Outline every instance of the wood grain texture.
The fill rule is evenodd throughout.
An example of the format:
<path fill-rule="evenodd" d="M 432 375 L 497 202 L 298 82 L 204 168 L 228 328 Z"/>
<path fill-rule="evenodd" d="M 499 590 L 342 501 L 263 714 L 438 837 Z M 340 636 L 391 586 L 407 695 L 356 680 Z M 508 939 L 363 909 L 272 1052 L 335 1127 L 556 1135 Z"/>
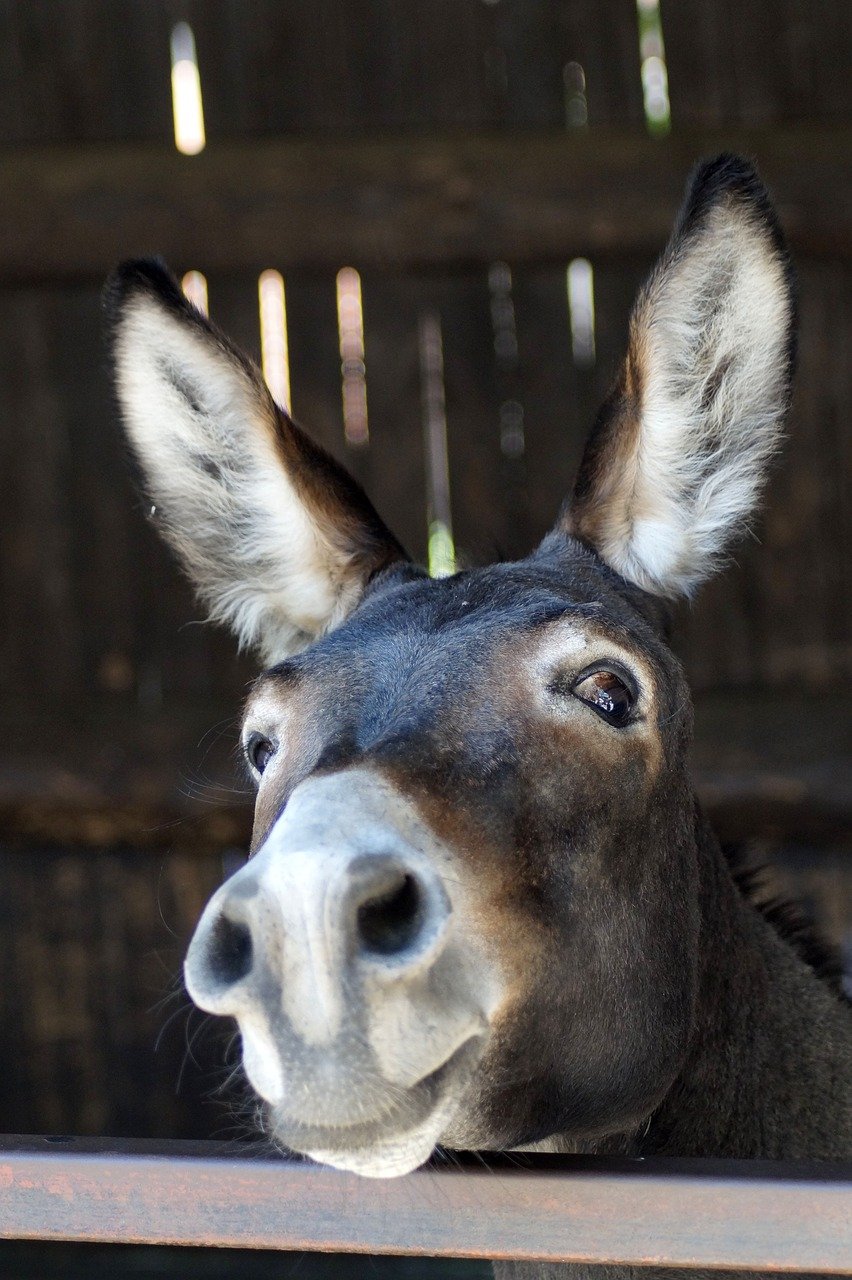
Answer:
<path fill-rule="evenodd" d="M 117 1133 L 198 1138 L 248 1132 L 248 1088 L 241 1079 L 227 1080 L 235 1062 L 231 1027 L 223 1020 L 212 1021 L 193 1009 L 179 979 L 187 941 L 205 903 L 223 878 L 223 858 L 171 852 L 166 858 L 114 848 L 96 853 L 67 848 L 12 852 L 0 847 L 0 878 L 4 888 L 0 910 L 2 981 L 0 992 L 0 1131 L 21 1127 L 37 1132 Z"/>
<path fill-rule="evenodd" d="M 588 1158 L 536 1157 L 426 1168 L 404 1178 L 378 1182 L 303 1163 L 262 1155 L 257 1148 L 224 1150 L 215 1144 L 62 1143 L 10 1138 L 0 1147 L 0 1236 L 11 1238 L 152 1242 L 308 1250 L 412 1254 L 586 1262 L 757 1268 L 778 1271 L 813 1270 L 839 1274 L 852 1273 L 852 1168 L 713 1161 L 620 1161 Z"/>
<path fill-rule="evenodd" d="M 169 78 L 169 29 L 176 17 L 168 0 L 152 0 L 142 6 L 134 0 L 63 0 L 60 17 L 54 0 L 0 0 L 0 138 L 8 144 L 62 140 L 81 142 L 123 138 L 166 138 L 172 129 Z"/>
<path fill-rule="evenodd" d="M 17 281 L 104 275 L 119 258 L 153 252 L 164 254 L 176 269 L 237 270 L 273 261 L 283 268 L 353 265 L 401 268 L 471 265 L 507 259 L 515 263 L 565 261 L 578 254 L 642 254 L 665 243 L 685 180 L 697 157 L 730 148 L 755 157 L 777 200 L 785 228 L 795 248 L 814 254 L 844 253 L 852 238 L 852 188 L 848 128 L 759 132 L 683 130 L 661 142 L 630 131 L 600 128 L 592 132 L 524 132 L 344 140 L 257 139 L 211 145 L 197 157 L 180 157 L 168 143 L 8 150 L 0 154 L 0 279 Z"/>
<path fill-rule="evenodd" d="M 254 794 L 237 762 L 238 705 L 185 699 L 155 714 L 144 715 L 96 706 L 67 720 L 31 710 L 0 718 L 0 733 L 6 745 L 0 772 L 0 838 L 17 843 L 63 843 L 98 849 L 119 843 L 147 850 L 177 849 L 211 851 L 247 845 Z M 781 839 L 836 847 L 852 845 L 852 723 L 848 699 L 805 689 L 788 693 L 768 690 L 720 691 L 697 698 L 693 775 L 699 798 L 723 840 Z"/>
<path fill-rule="evenodd" d="M 848 74 L 848 53 L 852 29 L 852 16 L 847 0 L 821 0 L 817 10 L 806 0 L 739 0 L 735 3 L 708 3 L 704 0 L 680 0 L 665 7 L 663 15 L 672 115 L 675 126 L 711 125 L 736 119 L 747 125 L 847 121 L 852 113 L 852 83 Z"/>

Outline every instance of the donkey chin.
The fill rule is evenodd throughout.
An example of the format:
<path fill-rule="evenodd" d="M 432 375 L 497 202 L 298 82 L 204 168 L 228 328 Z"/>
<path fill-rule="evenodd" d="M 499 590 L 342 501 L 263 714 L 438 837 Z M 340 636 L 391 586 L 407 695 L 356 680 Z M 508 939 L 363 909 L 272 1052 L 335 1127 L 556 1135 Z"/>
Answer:
<path fill-rule="evenodd" d="M 451 900 L 449 886 L 458 883 L 441 864 L 449 858 L 395 789 L 369 770 L 348 770 L 306 781 L 295 790 L 257 855 L 210 900 L 191 945 L 185 967 L 187 987 L 196 1004 L 213 1013 L 235 1016 L 242 1034 L 244 1067 L 251 1085 L 269 1106 L 270 1131 L 278 1144 L 331 1165 L 369 1176 L 396 1176 L 422 1165 L 448 1130 L 469 1086 L 488 1039 L 489 1016 L 498 984 L 482 980 L 488 970 L 467 932 L 457 928 L 460 904 Z"/>
<path fill-rule="evenodd" d="M 444 1065 L 400 1095 L 383 1081 L 375 1080 L 373 1087 L 378 1099 L 384 1094 L 385 1108 L 377 1107 L 374 1117 L 338 1126 L 328 1123 L 311 1125 L 294 1118 L 280 1106 L 271 1108 L 272 1136 L 283 1147 L 305 1154 L 317 1161 L 369 1177 L 395 1177 L 412 1171 L 428 1159 L 446 1132 L 461 1103 L 480 1053 L 479 1037 L 472 1037 L 457 1050 Z M 364 1080 L 350 1078 L 349 1103 L 363 1092 Z"/>

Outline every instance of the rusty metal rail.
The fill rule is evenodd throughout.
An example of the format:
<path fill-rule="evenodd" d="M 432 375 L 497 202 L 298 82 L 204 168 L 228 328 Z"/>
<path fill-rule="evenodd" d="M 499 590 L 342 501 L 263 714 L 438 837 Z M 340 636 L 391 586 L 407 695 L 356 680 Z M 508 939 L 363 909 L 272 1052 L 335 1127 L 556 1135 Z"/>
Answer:
<path fill-rule="evenodd" d="M 273 1155 L 251 1146 L 5 1137 L 0 1142 L 0 1237 L 14 1239 L 203 1245 L 321 1251 L 824 1272 L 852 1275 L 852 1166 L 689 1160 L 636 1161 L 578 1157 L 493 1157 L 429 1167 L 399 1180 L 373 1181 Z"/>

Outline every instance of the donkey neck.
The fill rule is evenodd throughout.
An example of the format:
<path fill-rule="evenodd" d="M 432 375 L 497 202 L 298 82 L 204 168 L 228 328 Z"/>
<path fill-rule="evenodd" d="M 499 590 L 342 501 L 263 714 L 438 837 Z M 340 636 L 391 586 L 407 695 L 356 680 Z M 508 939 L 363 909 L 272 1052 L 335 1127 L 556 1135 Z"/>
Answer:
<path fill-rule="evenodd" d="M 634 1134 L 615 1134 L 595 1144 L 580 1146 L 561 1136 L 539 1145 L 537 1149 L 627 1154 L 743 1158 L 846 1158 L 852 1137 L 852 1010 L 796 954 L 737 888 L 713 833 L 699 813 L 696 828 L 702 876 L 702 968 L 693 1042 L 682 1072 L 657 1110 Z M 493 1269 L 498 1280 L 671 1280 L 672 1271 L 650 1267 L 499 1263 Z M 770 1280 L 762 1274 L 732 1272 L 729 1280 Z M 693 1280 L 717 1280 L 719 1273 L 697 1269 Z"/>
<path fill-rule="evenodd" d="M 700 812 L 695 823 L 702 882 L 701 975 L 692 1046 L 681 1074 L 635 1145 L 638 1153 L 743 1158 L 839 1158 L 848 1152 L 852 1136 L 852 1019 L 847 1003 L 798 956 L 736 885 L 716 839 Z"/>
<path fill-rule="evenodd" d="M 658 1107 L 633 1130 L 616 1132 L 591 1141 L 560 1133 L 523 1149 L 570 1154 L 658 1155 L 730 1158 L 825 1159 L 846 1158 L 852 1141 L 852 1007 L 808 966 L 738 887 L 713 831 L 696 805 L 695 834 L 701 884 L 700 971 L 693 1031 L 683 1068 Z"/>

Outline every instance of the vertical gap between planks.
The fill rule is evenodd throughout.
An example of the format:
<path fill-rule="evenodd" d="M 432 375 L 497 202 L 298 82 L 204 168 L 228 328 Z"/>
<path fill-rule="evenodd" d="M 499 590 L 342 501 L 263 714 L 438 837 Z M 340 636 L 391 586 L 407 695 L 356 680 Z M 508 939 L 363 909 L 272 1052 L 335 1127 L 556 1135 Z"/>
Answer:
<path fill-rule="evenodd" d="M 358 271 L 351 267 L 342 267 L 336 275 L 336 292 L 339 344 L 341 363 L 341 389 L 344 435 L 347 444 L 355 448 L 365 448 L 369 443 L 369 433 L 363 309 L 361 279 Z"/>
<path fill-rule="evenodd" d="M 440 314 L 435 310 L 421 313 L 418 329 L 422 398 L 422 411 L 427 487 L 428 568 L 432 577 L 450 576 L 455 570 L 455 549 L 453 539 L 447 435 L 446 400 L 444 376 L 443 338 Z"/>
<path fill-rule="evenodd" d="M 207 280 L 203 273 L 194 269 L 185 273 L 181 281 L 182 290 L 187 298 L 197 310 L 206 316 L 209 316 L 209 307 L 208 284 Z"/>
<path fill-rule="evenodd" d="M 651 135 L 662 136 L 671 130 L 671 113 L 668 86 L 668 75 L 659 0 L 637 0 L 640 66 L 646 127 Z"/>
<path fill-rule="evenodd" d="M 176 149 L 184 155 L 191 156 L 199 154 L 206 146 L 206 138 L 201 83 L 194 34 L 188 23 L 179 21 L 172 30 L 170 42 L 172 95 L 174 138 Z"/>
<path fill-rule="evenodd" d="M 258 278 L 258 300 L 261 355 L 264 378 L 275 401 L 287 414 L 291 414 L 291 390 L 285 283 L 281 273 L 268 267 Z"/>

